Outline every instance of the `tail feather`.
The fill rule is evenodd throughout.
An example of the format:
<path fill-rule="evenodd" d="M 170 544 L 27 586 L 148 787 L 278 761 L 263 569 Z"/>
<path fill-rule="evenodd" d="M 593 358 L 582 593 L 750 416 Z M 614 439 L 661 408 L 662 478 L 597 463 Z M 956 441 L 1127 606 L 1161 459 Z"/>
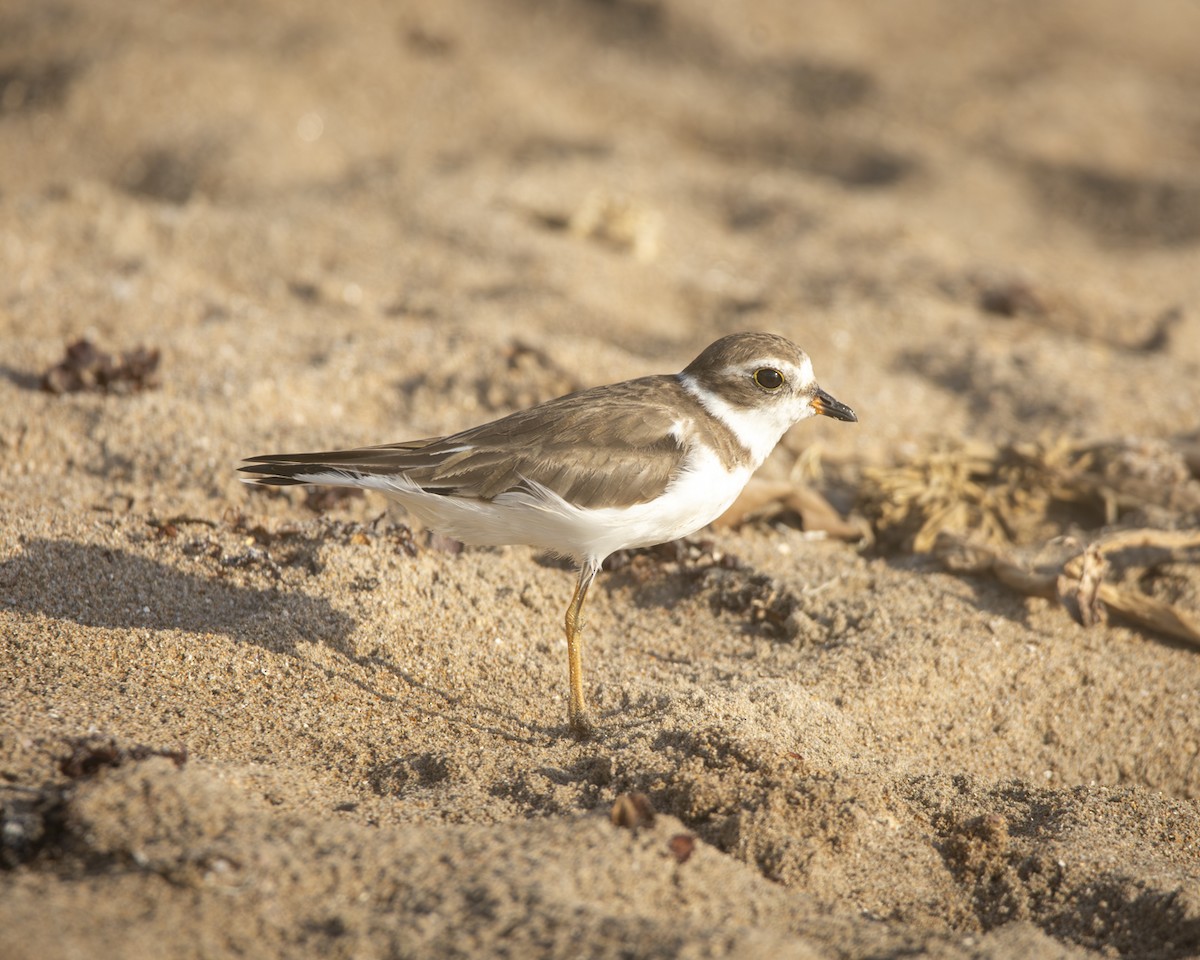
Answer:
<path fill-rule="evenodd" d="M 386 477 L 404 474 L 430 459 L 423 449 L 440 437 L 432 440 L 405 444 L 392 444 L 348 450 L 262 455 L 247 458 L 238 468 L 240 472 L 251 475 L 242 478 L 246 483 L 277 486 L 313 483 L 344 485 L 361 485 L 361 479 L 369 477 Z"/>

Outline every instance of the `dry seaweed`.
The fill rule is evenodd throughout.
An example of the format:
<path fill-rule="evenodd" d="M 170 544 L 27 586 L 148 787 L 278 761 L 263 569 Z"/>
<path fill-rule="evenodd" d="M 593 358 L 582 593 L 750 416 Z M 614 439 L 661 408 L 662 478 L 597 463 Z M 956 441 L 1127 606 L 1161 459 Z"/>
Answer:
<path fill-rule="evenodd" d="M 1077 443 L 1062 440 L 1016 443 L 994 448 L 978 444 L 949 446 L 915 457 L 900 466 L 864 470 L 859 506 L 875 527 L 878 543 L 885 549 L 928 552 L 942 533 L 970 535 L 974 541 L 989 544 L 1027 544 L 1041 542 L 1069 531 L 1114 524 L 1132 511 L 1165 511 L 1175 514 L 1200 511 L 1200 485 L 1192 476 L 1186 457 L 1164 441 L 1132 439 L 1098 443 Z"/>
<path fill-rule="evenodd" d="M 1135 529 L 1109 533 L 1082 547 L 1077 543 L 1067 559 L 1049 563 L 1035 564 L 1025 561 L 1017 550 L 979 543 L 945 532 L 939 536 L 933 552 L 948 571 L 961 574 L 990 574 L 1003 584 L 1023 594 L 1057 600 L 1085 627 L 1104 621 L 1109 612 L 1130 624 L 1200 646 L 1200 614 L 1187 609 L 1184 605 L 1152 596 L 1137 587 L 1165 563 L 1182 561 L 1192 564 L 1200 563 L 1200 531 Z M 1107 578 L 1115 569 L 1125 575 L 1120 583 Z"/>
<path fill-rule="evenodd" d="M 1105 621 L 1110 614 L 1135 626 L 1200 645 L 1200 613 L 1195 612 L 1194 588 L 1161 595 L 1176 563 L 1184 566 L 1177 580 L 1191 585 L 1200 555 L 1200 533 L 1193 532 L 1200 512 L 1200 490 L 1184 445 L 1143 438 L 1096 443 L 1075 443 L 1062 440 L 990 448 L 980 445 L 941 448 L 895 468 L 866 470 L 860 494 L 860 508 L 873 521 L 881 547 L 933 553 L 947 570 L 960 574 L 989 575 L 1019 593 L 1055 600 L 1085 627 Z"/>

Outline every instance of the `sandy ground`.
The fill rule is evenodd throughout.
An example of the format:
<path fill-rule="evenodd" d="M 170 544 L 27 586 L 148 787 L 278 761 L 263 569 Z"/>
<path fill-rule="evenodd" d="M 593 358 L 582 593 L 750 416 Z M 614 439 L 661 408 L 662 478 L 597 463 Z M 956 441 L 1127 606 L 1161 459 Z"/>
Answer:
<path fill-rule="evenodd" d="M 999 957 L 1200 955 L 1200 658 L 1196 645 L 1115 619 L 1085 629 L 1054 599 L 1022 595 L 988 574 L 959 575 L 881 528 L 869 477 L 963 449 L 1115 442 L 1142 471 L 1143 492 L 1012 537 L 1033 550 L 1122 528 L 1195 530 L 1200 364 L 1200 7 L 1186 0 L 949 3 L 450 0 L 446 3 L 6 0 L 0 15 L 0 947 L 4 957 Z M 875 524 L 876 545 L 814 535 L 791 512 L 702 533 L 688 548 L 628 558 L 592 589 L 584 674 L 602 733 L 583 743 L 567 735 L 564 615 L 571 571 L 524 548 L 454 550 L 375 498 L 321 501 L 248 491 L 232 470 L 245 454 L 375 443 L 445 433 L 585 385 L 679 369 L 716 336 L 745 328 L 778 331 L 808 349 L 824 387 L 857 410 L 861 423 L 805 422 L 791 432 L 761 474 L 821 489 L 838 508 Z M 157 386 L 110 392 L 43 392 L 40 379 L 81 336 L 107 351 L 160 350 Z M 1145 563 L 1138 584 L 1200 611 L 1195 552 Z M 653 822 L 613 825 L 613 803 L 639 792 L 658 813 Z"/>

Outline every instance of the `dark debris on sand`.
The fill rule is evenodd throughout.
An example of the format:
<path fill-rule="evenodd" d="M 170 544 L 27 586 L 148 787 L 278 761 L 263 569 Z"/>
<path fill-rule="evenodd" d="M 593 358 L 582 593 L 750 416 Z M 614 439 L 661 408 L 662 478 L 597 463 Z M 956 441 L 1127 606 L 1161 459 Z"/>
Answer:
<path fill-rule="evenodd" d="M 58 395 L 76 392 L 98 392 L 108 394 L 130 394 L 157 387 L 159 383 L 160 350 L 152 348 L 138 347 L 117 356 L 100 349 L 88 339 L 82 338 L 69 344 L 62 359 L 43 374 L 39 384 L 43 390 Z"/>

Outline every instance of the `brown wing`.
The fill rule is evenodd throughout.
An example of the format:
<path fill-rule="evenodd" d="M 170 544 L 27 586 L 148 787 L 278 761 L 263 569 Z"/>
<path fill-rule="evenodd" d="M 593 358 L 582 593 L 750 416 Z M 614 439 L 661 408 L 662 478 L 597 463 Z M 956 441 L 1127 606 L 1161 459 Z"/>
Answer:
<path fill-rule="evenodd" d="M 681 445 L 672 432 L 678 419 L 692 422 L 699 405 L 672 376 L 654 376 L 572 394 L 447 437 L 341 451 L 251 457 L 240 470 L 257 475 L 256 481 L 271 484 L 305 483 L 305 476 L 331 470 L 358 476 L 402 476 L 433 493 L 490 499 L 527 481 L 536 482 L 581 506 L 602 507 L 649 501 L 660 494 L 679 470 Z"/>

